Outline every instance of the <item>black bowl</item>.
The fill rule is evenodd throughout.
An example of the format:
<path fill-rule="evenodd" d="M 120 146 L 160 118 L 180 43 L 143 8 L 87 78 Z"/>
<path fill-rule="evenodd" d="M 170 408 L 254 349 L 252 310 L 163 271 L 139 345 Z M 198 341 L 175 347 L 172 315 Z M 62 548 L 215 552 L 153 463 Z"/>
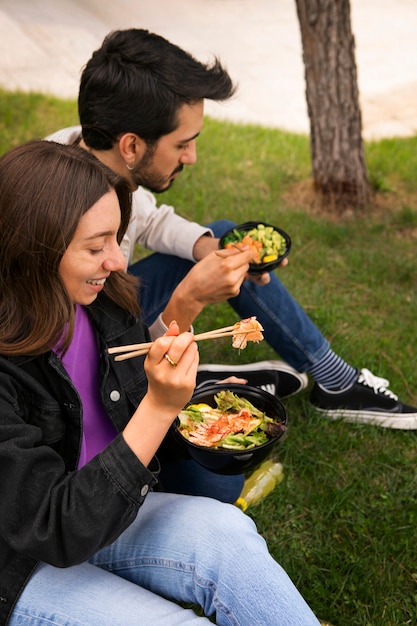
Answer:
<path fill-rule="evenodd" d="M 186 449 L 191 457 L 203 467 L 217 474 L 230 475 L 240 474 L 253 469 L 265 459 L 284 434 L 285 430 L 262 445 L 246 450 L 231 451 L 200 446 L 192 443 L 182 436 L 178 430 L 179 422 L 178 417 L 173 426 L 173 437 Z M 242 384 L 213 384 L 205 387 L 194 394 L 189 403 L 205 403 L 216 408 L 214 396 L 220 391 L 226 389 L 241 397 L 247 398 L 252 404 L 272 418 L 287 426 L 287 415 L 284 405 L 277 397 L 261 389 Z"/>
<path fill-rule="evenodd" d="M 290 236 L 285 231 L 278 227 L 262 221 L 250 221 L 236 226 L 226 231 L 220 239 L 219 246 L 220 248 L 224 248 L 226 237 L 236 230 L 247 232 L 261 224 L 272 227 L 276 231 L 283 236 L 286 242 L 286 247 L 285 252 L 276 259 L 272 261 L 263 263 L 251 263 L 249 266 L 249 273 L 254 274 L 260 274 L 266 272 L 270 272 L 277 268 L 283 259 L 287 257 L 291 249 L 292 244 Z"/>

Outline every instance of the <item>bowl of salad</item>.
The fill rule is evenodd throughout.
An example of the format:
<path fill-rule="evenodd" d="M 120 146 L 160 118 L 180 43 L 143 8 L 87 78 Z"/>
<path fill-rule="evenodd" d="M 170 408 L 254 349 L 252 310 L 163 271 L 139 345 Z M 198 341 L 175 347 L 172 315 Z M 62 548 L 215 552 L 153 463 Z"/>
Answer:
<path fill-rule="evenodd" d="M 220 240 L 219 247 L 221 248 L 250 246 L 253 253 L 253 261 L 250 265 L 249 269 L 249 273 L 254 274 L 260 274 L 265 272 L 269 272 L 275 269 L 289 253 L 292 245 L 290 236 L 283 230 L 269 223 L 253 221 L 250 221 L 243 224 L 238 225 L 226 231 Z"/>
<path fill-rule="evenodd" d="M 198 390 L 177 417 L 173 429 L 174 437 L 187 451 L 192 458 L 204 467 L 216 473 L 229 475 L 242 473 L 254 468 L 264 460 L 285 433 L 287 426 L 287 415 L 285 407 L 277 397 L 261 389 L 242 384 L 212 384 Z"/>

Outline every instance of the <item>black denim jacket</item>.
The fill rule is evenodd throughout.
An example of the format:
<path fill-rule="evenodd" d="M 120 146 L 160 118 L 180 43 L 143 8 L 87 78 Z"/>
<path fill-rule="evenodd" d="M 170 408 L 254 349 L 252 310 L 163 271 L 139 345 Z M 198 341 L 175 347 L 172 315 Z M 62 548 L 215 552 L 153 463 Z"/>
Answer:
<path fill-rule="evenodd" d="M 98 550 L 114 541 L 133 521 L 149 490 L 157 481 L 155 474 L 140 463 L 120 434 L 106 449 L 77 472 L 76 468 L 80 452 L 82 409 L 79 397 L 59 359 L 52 352 L 36 357 L 0 357 L 0 625 L 7 624 L 17 598 L 38 562 L 42 561 L 58 567 L 68 567 L 83 562 Z M 101 397 L 108 414 L 119 432 L 123 429 L 146 392 L 147 384 L 143 368 L 143 357 L 117 362 L 106 353 L 109 346 L 149 341 L 149 333 L 144 325 L 124 312 L 101 293 L 96 301 L 87 309 L 97 330 L 101 353 Z"/>

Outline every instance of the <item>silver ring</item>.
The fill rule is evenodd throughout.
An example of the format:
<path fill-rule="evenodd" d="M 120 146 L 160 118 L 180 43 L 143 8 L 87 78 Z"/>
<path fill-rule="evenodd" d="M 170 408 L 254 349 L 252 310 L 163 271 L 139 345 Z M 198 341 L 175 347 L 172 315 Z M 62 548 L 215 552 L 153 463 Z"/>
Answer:
<path fill-rule="evenodd" d="M 164 356 L 165 358 L 172 367 L 176 367 L 178 363 L 172 360 L 168 354 L 169 353 L 165 353 Z"/>

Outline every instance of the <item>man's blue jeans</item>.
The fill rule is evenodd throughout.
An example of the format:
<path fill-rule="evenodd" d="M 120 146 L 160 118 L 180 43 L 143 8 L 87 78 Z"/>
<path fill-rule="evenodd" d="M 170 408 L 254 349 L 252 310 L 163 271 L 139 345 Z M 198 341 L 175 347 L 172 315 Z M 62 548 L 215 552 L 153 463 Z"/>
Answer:
<path fill-rule="evenodd" d="M 197 617 L 193 611 L 179 606 L 176 602 L 202 605 L 206 616 L 216 615 L 216 623 L 222 626 L 320 626 L 318 621 L 285 572 L 270 555 L 263 539 L 257 532 L 252 520 L 235 507 L 211 499 L 155 493 L 150 493 L 132 525 L 111 545 L 101 550 L 86 563 L 62 569 L 43 564 L 36 569 L 15 606 L 9 626 L 166 626 L 210 624 L 209 619 Z"/>
<path fill-rule="evenodd" d="M 328 342 L 302 308 L 291 295 L 278 278 L 276 273 L 272 273 L 269 285 L 259 286 L 248 279 L 244 282 L 238 296 L 228 301 L 238 314 L 240 320 L 255 315 L 263 327 L 265 339 L 282 358 L 299 372 L 305 372 L 322 358 L 329 348 Z M 165 308 L 175 288 L 191 269 L 193 262 L 174 256 L 155 253 L 137 262 L 129 267 L 129 272 L 139 277 L 141 281 L 140 301 L 145 322 L 150 325 Z M 227 229 L 233 226 L 233 222 L 224 220 L 208 224 L 216 237 L 220 237 Z"/>
<path fill-rule="evenodd" d="M 305 312 L 280 281 L 275 273 L 271 273 L 271 280 L 268 285 L 259 286 L 249 280 L 244 281 L 238 296 L 228 301 L 237 314 L 239 319 L 255 316 L 263 326 L 265 339 L 280 356 L 298 371 L 303 372 L 320 360 L 329 348 L 329 344 Z M 165 308 L 175 288 L 192 268 L 193 262 L 174 256 L 155 253 L 137 262 L 129 267 L 129 272 L 140 278 L 140 301 L 145 322 L 150 325 Z M 234 502 L 240 494 L 243 484 L 243 476 L 220 476 L 203 469 L 191 460 L 162 464 L 161 482 L 168 491 L 215 497 L 226 502 Z M 216 237 L 220 237 L 226 230 L 233 226 L 233 222 L 223 220 L 208 225 Z"/>

